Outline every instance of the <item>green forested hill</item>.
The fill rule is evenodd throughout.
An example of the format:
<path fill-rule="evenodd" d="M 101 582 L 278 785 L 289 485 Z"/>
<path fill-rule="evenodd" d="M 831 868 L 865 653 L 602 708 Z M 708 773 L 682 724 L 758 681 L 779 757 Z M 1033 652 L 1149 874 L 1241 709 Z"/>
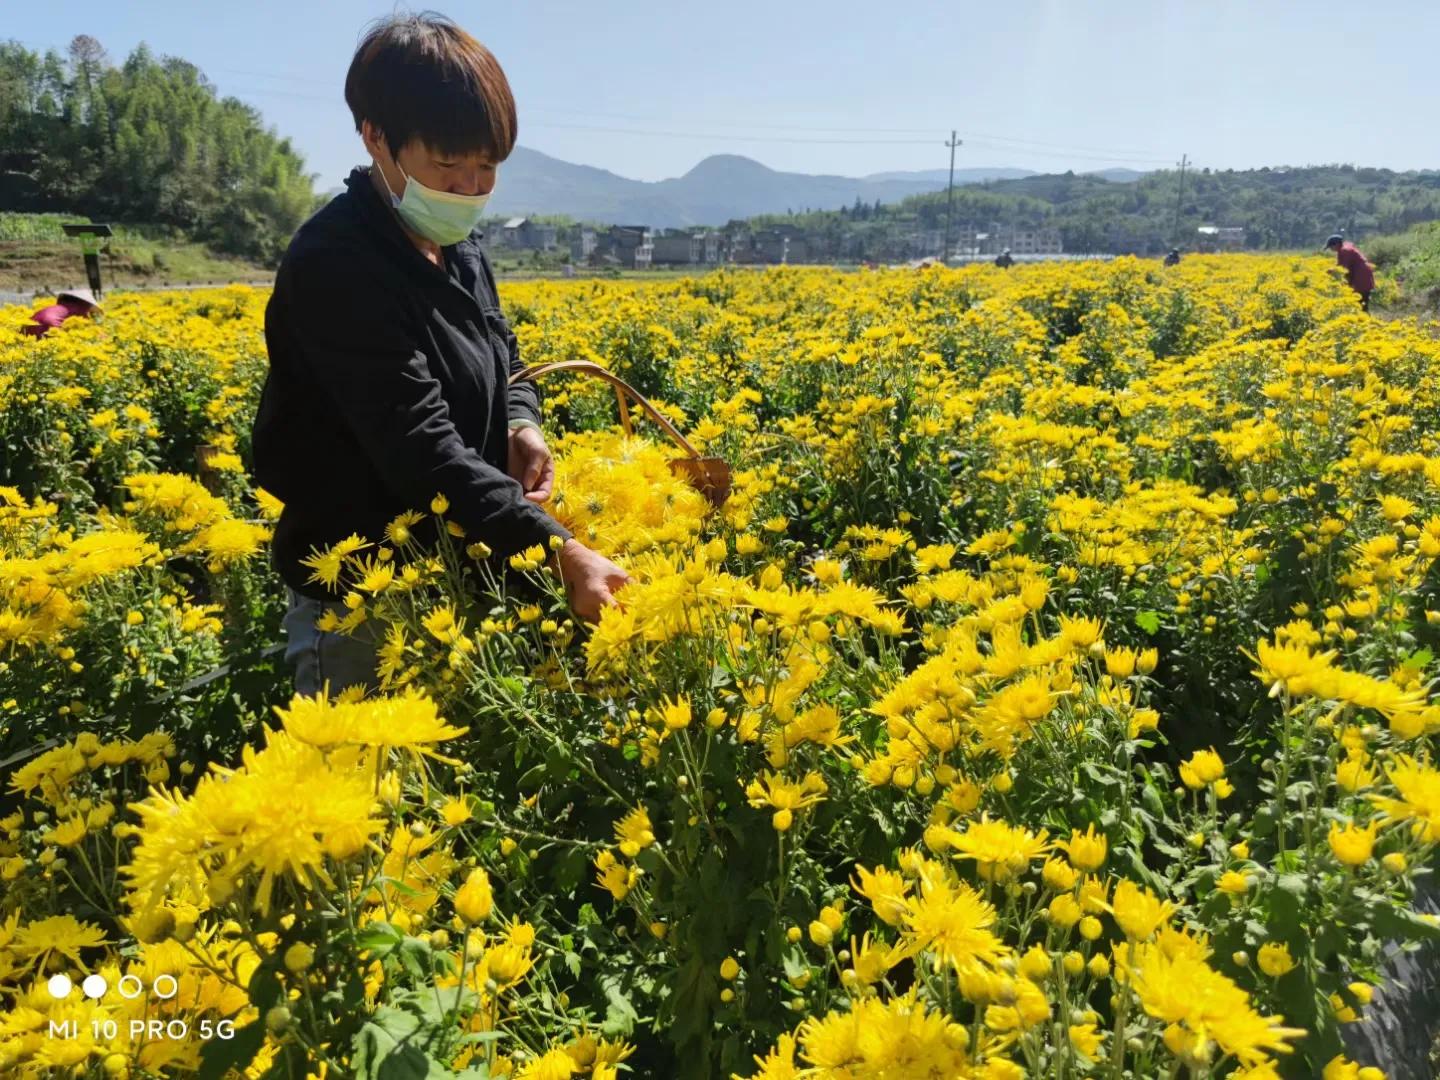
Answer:
<path fill-rule="evenodd" d="M 1319 247 L 1328 233 L 1340 230 L 1353 237 L 1400 232 L 1417 222 L 1440 219 L 1440 171 L 1403 172 L 1345 165 L 1187 172 L 1182 195 L 1178 171 L 1155 172 L 1133 182 L 1114 182 L 1095 175 L 1040 175 L 955 188 L 953 216 L 954 230 L 1051 226 L 1060 229 L 1066 251 L 1153 253 L 1175 244 L 1192 247 L 1198 225 L 1244 226 L 1249 247 L 1260 249 Z M 842 246 L 870 257 L 883 257 L 915 229 L 943 229 L 946 215 L 946 193 L 915 195 L 895 205 L 765 218 L 804 225 L 812 235 L 845 237 Z"/>
<path fill-rule="evenodd" d="M 218 250 L 262 260 L 275 258 L 316 201 L 301 157 L 288 141 L 265 127 L 255 109 L 232 98 L 221 99 L 200 70 L 182 59 L 154 56 L 143 44 L 116 67 L 95 39 L 82 35 L 73 40 L 67 54 L 32 52 L 16 42 L 0 43 L 0 209 L 19 211 L 63 211 L 108 220 L 173 226 Z"/>

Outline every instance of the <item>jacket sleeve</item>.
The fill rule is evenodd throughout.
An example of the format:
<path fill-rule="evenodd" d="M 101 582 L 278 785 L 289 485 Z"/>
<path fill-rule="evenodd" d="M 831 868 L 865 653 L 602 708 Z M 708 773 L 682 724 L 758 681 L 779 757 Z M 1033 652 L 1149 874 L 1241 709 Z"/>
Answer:
<path fill-rule="evenodd" d="M 331 402 L 393 497 L 408 507 L 425 510 L 438 492 L 450 501 L 447 517 L 465 528 L 468 539 L 484 541 L 497 554 L 508 555 L 556 536 L 567 540 L 571 534 L 541 508 L 524 499 L 521 485 L 464 443 L 452 422 L 440 383 L 431 372 L 402 305 L 356 261 L 341 253 L 313 254 L 290 268 L 287 296 L 294 336 L 309 374 Z"/>
<path fill-rule="evenodd" d="M 499 301 L 497 284 L 487 255 L 481 247 L 480 252 L 481 279 L 488 296 L 483 302 L 491 303 L 505 340 L 509 362 L 509 375 L 513 375 L 526 366 L 521 357 L 517 338 L 503 314 Z M 507 399 L 508 417 L 510 421 L 523 420 L 534 423 L 538 427 L 542 425 L 541 394 L 538 384 L 533 379 L 507 386 Z"/>

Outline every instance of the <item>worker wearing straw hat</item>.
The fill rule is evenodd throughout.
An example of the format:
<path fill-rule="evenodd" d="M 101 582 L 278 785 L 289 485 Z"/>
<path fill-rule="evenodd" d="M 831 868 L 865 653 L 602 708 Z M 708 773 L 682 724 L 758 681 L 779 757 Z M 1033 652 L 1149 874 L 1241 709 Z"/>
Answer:
<path fill-rule="evenodd" d="M 68 319 L 76 317 L 96 318 L 101 310 L 98 300 L 89 289 L 80 288 L 58 292 L 56 302 L 37 311 L 31 317 L 32 322 L 21 327 L 22 333 L 38 338 L 43 337 L 48 331 L 59 327 Z"/>

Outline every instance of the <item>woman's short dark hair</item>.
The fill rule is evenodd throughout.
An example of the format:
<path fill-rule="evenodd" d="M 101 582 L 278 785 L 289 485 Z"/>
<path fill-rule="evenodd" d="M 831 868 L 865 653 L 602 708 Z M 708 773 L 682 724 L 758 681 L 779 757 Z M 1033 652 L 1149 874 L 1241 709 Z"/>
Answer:
<path fill-rule="evenodd" d="M 357 132 L 368 119 L 381 133 L 392 155 L 415 139 L 439 153 L 456 155 L 481 151 L 498 162 L 507 158 L 515 144 L 518 124 L 513 96 L 504 72 L 491 52 L 470 34 L 442 15 L 425 11 L 420 14 L 395 15 L 378 21 L 366 32 L 355 53 L 345 79 L 345 100 L 353 115 Z"/>

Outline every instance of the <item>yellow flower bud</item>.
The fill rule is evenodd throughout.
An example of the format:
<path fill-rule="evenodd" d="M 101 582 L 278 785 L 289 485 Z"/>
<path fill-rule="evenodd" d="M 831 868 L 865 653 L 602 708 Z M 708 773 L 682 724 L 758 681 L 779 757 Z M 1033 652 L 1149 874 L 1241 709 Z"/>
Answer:
<path fill-rule="evenodd" d="M 283 958 L 283 962 L 286 969 L 294 973 L 299 973 L 309 969 L 313 961 L 314 950 L 309 944 L 302 942 L 295 942 L 286 951 Z"/>
<path fill-rule="evenodd" d="M 1033 981 L 1040 981 L 1053 973 L 1052 964 L 1050 958 L 1043 948 L 1038 945 L 1034 945 L 1020 957 L 1019 969 L 1022 974 Z"/>
<path fill-rule="evenodd" d="M 457 914 L 468 923 L 478 923 L 488 918 L 493 909 L 493 895 L 488 875 L 483 868 L 476 868 L 471 871 L 466 880 L 454 897 L 454 906 Z"/>
<path fill-rule="evenodd" d="M 1295 968 L 1295 963 L 1286 944 L 1270 942 L 1260 946 L 1257 960 L 1259 968 L 1268 977 L 1279 978 Z"/>

